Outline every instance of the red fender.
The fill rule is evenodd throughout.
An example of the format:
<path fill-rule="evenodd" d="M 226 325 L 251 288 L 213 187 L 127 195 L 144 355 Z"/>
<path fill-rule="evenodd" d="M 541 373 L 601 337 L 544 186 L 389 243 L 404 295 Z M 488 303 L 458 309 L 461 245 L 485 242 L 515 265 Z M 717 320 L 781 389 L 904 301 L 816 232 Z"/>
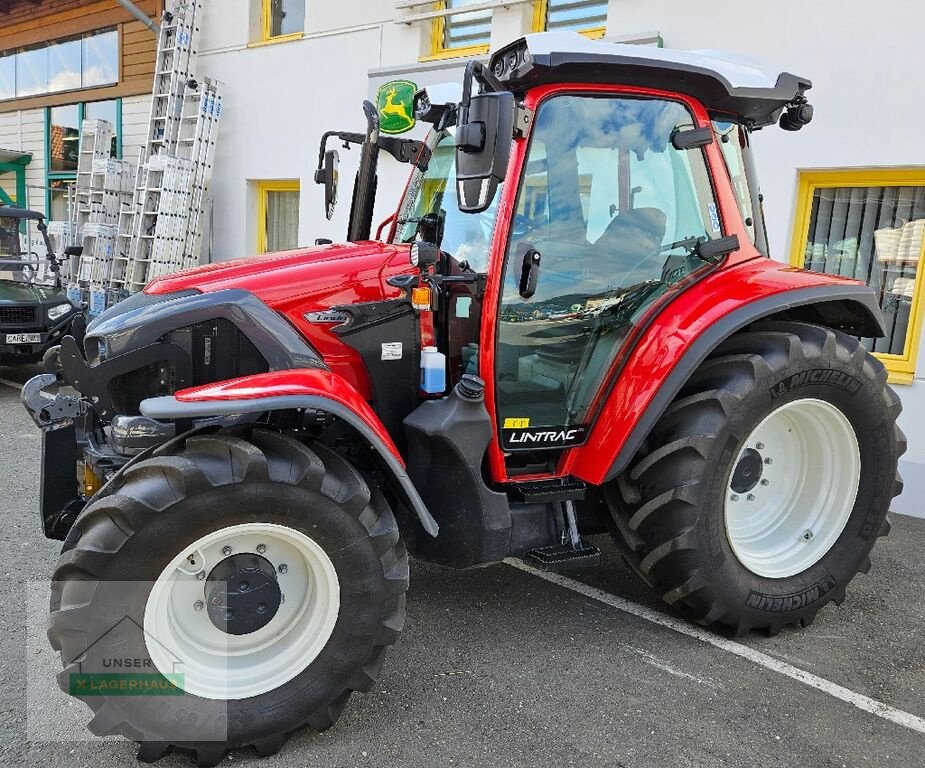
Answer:
<path fill-rule="evenodd" d="M 213 401 L 232 401 L 279 397 L 313 396 L 326 398 L 341 404 L 355 413 L 375 434 L 404 467 L 404 460 L 381 421 L 368 403 L 353 386 L 344 379 L 328 370 L 319 368 L 304 368 L 270 372 L 243 377 L 181 390 L 175 393 L 174 398 L 180 403 L 201 403 Z"/>
<path fill-rule="evenodd" d="M 427 533 L 436 537 L 439 528 L 406 471 L 403 459 L 383 424 L 368 403 L 353 386 L 337 374 L 323 368 L 301 368 L 258 374 L 181 390 L 170 396 L 145 399 L 140 405 L 141 413 L 150 418 L 168 420 L 201 418 L 297 409 L 313 409 L 332 414 L 350 426 L 373 453 L 393 489 L 408 509 L 412 510 Z"/>

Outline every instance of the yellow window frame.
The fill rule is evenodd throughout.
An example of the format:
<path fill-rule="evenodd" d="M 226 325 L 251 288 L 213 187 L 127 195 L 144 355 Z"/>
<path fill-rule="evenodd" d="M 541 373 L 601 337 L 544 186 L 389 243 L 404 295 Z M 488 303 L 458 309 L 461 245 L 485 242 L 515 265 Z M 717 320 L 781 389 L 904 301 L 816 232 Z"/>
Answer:
<path fill-rule="evenodd" d="M 273 0 L 262 0 L 261 23 L 261 38 L 258 44 L 286 42 L 287 41 L 301 39 L 305 36 L 303 31 L 282 35 L 272 35 L 272 4 Z"/>
<path fill-rule="evenodd" d="M 542 32 L 546 31 L 546 27 L 548 11 L 548 0 L 537 0 L 534 4 L 534 10 L 532 32 Z M 581 34 L 591 39 L 598 39 L 603 38 L 606 33 L 606 26 L 576 30 Z"/>
<path fill-rule="evenodd" d="M 444 42 L 447 17 L 443 16 L 432 19 L 432 37 L 431 54 L 420 58 L 419 61 L 430 61 L 444 59 L 480 56 L 487 54 L 490 48 L 489 44 L 459 47 L 444 47 Z M 447 8 L 446 0 L 439 0 L 434 5 L 434 10 L 441 10 Z"/>
<path fill-rule="evenodd" d="M 797 198 L 790 257 L 791 265 L 803 267 L 809 231 L 813 197 L 816 190 L 824 188 L 925 186 L 925 166 L 921 167 L 864 169 L 858 168 L 799 170 Z M 925 308 L 925 240 L 923 240 L 922 253 L 916 270 L 910 316 L 902 354 L 874 353 L 884 364 L 888 371 L 890 384 L 911 384 L 915 376 Z"/>
<path fill-rule="evenodd" d="M 257 254 L 266 254 L 268 248 L 267 227 L 268 199 L 269 193 L 278 192 L 301 192 L 300 180 L 270 180 L 256 182 L 257 194 Z"/>

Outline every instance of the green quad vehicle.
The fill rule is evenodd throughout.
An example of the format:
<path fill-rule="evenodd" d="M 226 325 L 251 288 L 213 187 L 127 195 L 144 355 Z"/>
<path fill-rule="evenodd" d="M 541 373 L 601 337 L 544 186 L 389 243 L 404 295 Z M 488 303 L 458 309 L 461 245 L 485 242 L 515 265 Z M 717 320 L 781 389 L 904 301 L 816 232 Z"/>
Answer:
<path fill-rule="evenodd" d="M 58 345 L 63 337 L 71 332 L 76 317 L 82 317 L 81 311 L 70 302 L 61 285 L 59 264 L 48 239 L 44 216 L 39 212 L 5 206 L 0 208 L 0 364 L 23 364 L 38 362 L 50 347 Z M 23 253 L 20 236 L 21 221 L 34 221 L 43 238 L 47 252 L 46 261 L 41 260 L 36 253 Z"/>

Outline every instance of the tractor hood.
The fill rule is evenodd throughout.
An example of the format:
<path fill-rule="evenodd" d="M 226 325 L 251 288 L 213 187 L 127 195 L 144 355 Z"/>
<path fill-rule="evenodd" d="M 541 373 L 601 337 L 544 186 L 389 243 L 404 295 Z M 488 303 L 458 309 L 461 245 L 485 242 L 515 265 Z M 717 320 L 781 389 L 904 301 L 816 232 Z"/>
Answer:
<path fill-rule="evenodd" d="M 323 309 L 340 304 L 351 304 L 395 297 L 401 292 L 385 283 L 389 276 L 414 271 L 408 260 L 408 246 L 388 244 L 375 241 L 325 245 L 216 263 L 185 271 L 153 281 L 145 290 L 148 295 L 193 290 L 205 293 L 231 289 L 243 289 L 252 293 L 274 309 L 288 314 L 309 309 Z"/>
<path fill-rule="evenodd" d="M 145 288 L 146 299 L 156 300 L 159 295 L 179 292 L 239 296 L 235 301 L 245 301 L 247 296 L 256 297 L 256 303 L 270 310 L 266 322 L 285 316 L 290 333 L 293 328 L 330 369 L 344 379 L 367 399 L 372 399 L 372 390 L 360 355 L 342 340 L 333 330 L 344 319 L 341 313 L 327 311 L 334 307 L 401 298 L 402 290 L 386 283 L 390 276 L 417 271 L 409 262 L 409 246 L 388 244 L 375 241 L 362 241 L 354 243 L 326 245 L 212 264 L 156 280 Z M 286 335 L 285 329 L 277 329 L 276 335 Z M 272 368 L 299 366 L 273 364 Z M 264 352 L 265 341 L 257 345 Z"/>

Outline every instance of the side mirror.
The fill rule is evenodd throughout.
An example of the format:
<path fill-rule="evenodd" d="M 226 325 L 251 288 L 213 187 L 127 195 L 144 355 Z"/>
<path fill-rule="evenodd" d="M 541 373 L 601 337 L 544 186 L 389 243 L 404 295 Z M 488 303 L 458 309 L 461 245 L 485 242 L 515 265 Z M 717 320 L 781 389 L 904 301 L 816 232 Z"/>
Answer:
<path fill-rule="evenodd" d="M 464 212 L 477 213 L 486 210 L 493 201 L 498 186 L 504 179 L 507 170 L 513 134 L 516 106 L 514 95 L 507 91 L 483 93 L 469 98 L 468 105 L 461 104 L 456 135 L 456 168 L 459 209 Z"/>
<path fill-rule="evenodd" d="M 423 241 L 437 245 L 439 247 L 442 243 L 445 225 L 445 220 L 446 214 L 442 209 L 435 213 L 428 213 L 421 217 L 418 223 L 417 233 Z"/>
<path fill-rule="evenodd" d="M 326 150 L 324 156 L 322 167 L 315 171 L 314 178 L 315 182 L 324 185 L 325 203 L 325 215 L 328 220 L 332 219 L 337 200 L 338 174 L 339 157 L 336 150 Z"/>

